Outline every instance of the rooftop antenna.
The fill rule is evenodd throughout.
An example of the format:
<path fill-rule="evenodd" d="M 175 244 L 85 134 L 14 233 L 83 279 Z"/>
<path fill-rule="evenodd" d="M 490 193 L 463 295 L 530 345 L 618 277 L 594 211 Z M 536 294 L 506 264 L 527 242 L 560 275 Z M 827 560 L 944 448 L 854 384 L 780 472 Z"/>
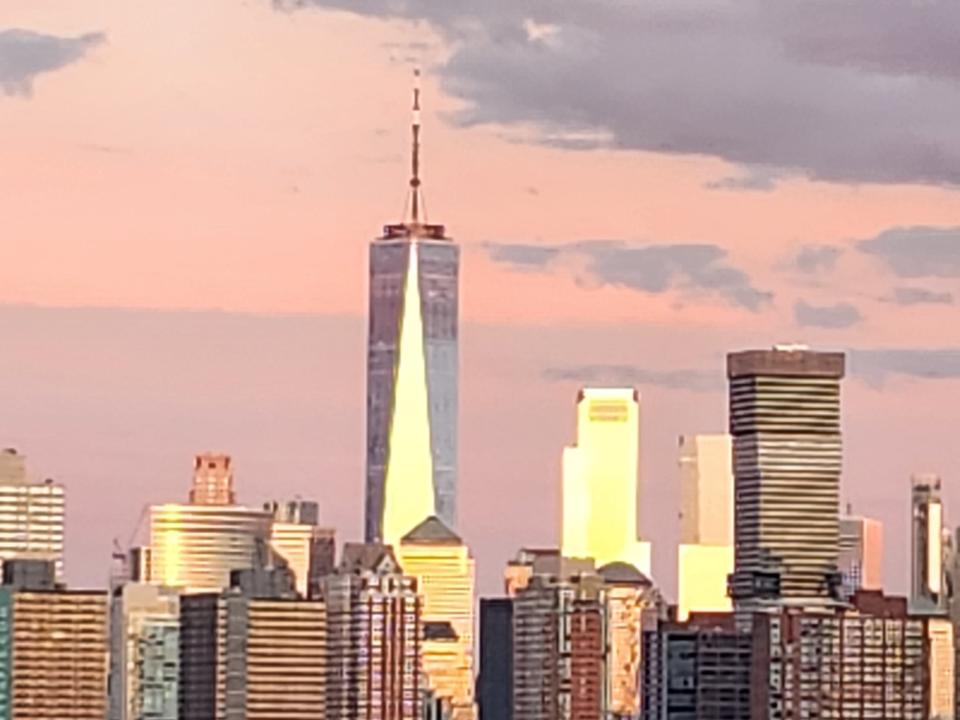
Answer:
<path fill-rule="evenodd" d="M 420 109 L 420 96 L 421 86 L 420 81 L 421 73 L 419 68 L 415 68 L 414 73 L 413 106 L 412 131 L 412 172 L 410 183 L 412 197 L 411 204 L 412 225 L 419 225 L 420 203 L 420 189 L 421 181 L 419 175 L 420 132 L 421 128 Z"/>

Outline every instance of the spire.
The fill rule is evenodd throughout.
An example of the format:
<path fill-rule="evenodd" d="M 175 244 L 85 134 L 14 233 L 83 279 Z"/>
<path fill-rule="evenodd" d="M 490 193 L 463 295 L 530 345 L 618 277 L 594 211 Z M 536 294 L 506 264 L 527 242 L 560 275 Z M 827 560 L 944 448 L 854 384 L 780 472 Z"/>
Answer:
<path fill-rule="evenodd" d="M 420 194 L 419 160 L 421 123 L 420 118 L 420 68 L 415 68 L 414 73 L 412 135 L 412 172 L 410 181 L 411 195 L 411 218 L 412 224 L 419 224 L 420 205 L 421 201 Z"/>

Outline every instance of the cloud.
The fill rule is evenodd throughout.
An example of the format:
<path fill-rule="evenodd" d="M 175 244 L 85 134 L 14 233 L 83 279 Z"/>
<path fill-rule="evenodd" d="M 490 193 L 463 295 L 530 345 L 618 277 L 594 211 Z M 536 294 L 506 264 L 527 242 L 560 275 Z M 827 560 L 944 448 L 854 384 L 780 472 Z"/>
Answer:
<path fill-rule="evenodd" d="M 894 289 L 893 297 L 888 300 L 902 306 L 909 306 L 925 304 L 953 304 L 954 300 L 953 293 L 928 290 L 923 288 L 909 287 L 899 287 Z"/>
<path fill-rule="evenodd" d="M 585 260 L 586 280 L 604 286 L 622 287 L 651 294 L 661 294 L 674 289 L 687 296 L 709 294 L 720 296 L 730 304 L 756 312 L 772 300 L 772 294 L 755 288 L 746 272 L 728 263 L 726 250 L 713 244 L 660 244 L 632 245 L 617 241 L 591 240 L 565 245 L 542 245 L 491 243 L 486 246 L 491 259 L 523 270 L 544 270 L 551 261 L 567 256 Z"/>
<path fill-rule="evenodd" d="M 517 269 L 543 269 L 560 254 L 560 248 L 556 247 L 518 243 L 514 244 L 487 243 L 485 247 L 491 259 L 496 262 L 510 265 Z"/>
<path fill-rule="evenodd" d="M 929 277 L 960 278 L 960 227 L 941 227 L 915 226 L 911 227 L 897 227 L 886 230 L 875 237 L 860 241 L 857 246 L 859 250 L 880 260 L 896 275 L 903 278 L 918 278 Z"/>
<path fill-rule="evenodd" d="M 60 69 L 81 59 L 93 48 L 105 42 L 106 36 L 102 33 L 91 33 L 74 37 L 60 37 L 19 29 L 0 30 L 0 91 L 9 96 L 31 97 L 36 76 Z"/>
<path fill-rule="evenodd" d="M 811 305 L 801 300 L 794 307 L 794 314 L 797 324 L 803 327 L 812 327 L 832 329 L 838 329 L 847 328 L 859 323 L 862 319 L 860 312 L 856 307 L 848 303 L 839 303 L 832 305 L 821 306 Z"/>
<path fill-rule="evenodd" d="M 428 23 L 449 43 L 450 55 L 439 69 L 446 91 L 467 104 L 455 120 L 464 125 L 491 124 L 537 127 L 545 137 L 591 132 L 614 148 L 714 156 L 744 167 L 777 167 L 787 173 L 840 182 L 960 184 L 960 75 L 960 3 L 950 0 L 907 2 L 900 0 L 737 0 L 677 0 L 670 2 L 495 0 L 273 0 L 276 8 L 288 10 L 310 6 L 343 10 L 363 15 Z M 531 34 L 530 27 L 550 30 Z"/>
<path fill-rule="evenodd" d="M 706 183 L 705 188 L 712 190 L 758 192 L 770 192 L 776 189 L 778 180 L 783 176 L 783 171 L 758 168 L 748 168 L 744 175 L 730 176 Z"/>
<path fill-rule="evenodd" d="M 960 379 L 960 348 L 886 348 L 853 350 L 849 353 L 851 362 L 851 372 L 865 380 L 869 384 L 880 386 L 892 376 L 927 380 Z"/>
<path fill-rule="evenodd" d="M 664 370 L 655 370 L 625 365 L 582 365 L 577 366 L 550 368 L 544 371 L 543 377 L 550 381 L 573 381 L 592 384 L 629 385 L 646 385 L 697 392 L 712 392 L 721 391 L 724 387 L 723 373 L 694 369 Z"/>
<path fill-rule="evenodd" d="M 797 253 L 792 263 L 793 267 L 800 272 L 809 275 L 816 275 L 832 271 L 843 252 L 843 248 L 830 245 L 804 245 Z"/>

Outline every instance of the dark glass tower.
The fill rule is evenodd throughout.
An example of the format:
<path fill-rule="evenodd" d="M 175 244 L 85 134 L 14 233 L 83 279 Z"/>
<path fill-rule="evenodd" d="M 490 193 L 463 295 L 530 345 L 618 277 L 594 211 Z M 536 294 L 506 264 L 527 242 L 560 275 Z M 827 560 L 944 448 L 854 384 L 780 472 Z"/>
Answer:
<path fill-rule="evenodd" d="M 383 235 L 370 246 L 369 311 L 367 367 L 367 417 L 365 535 L 367 542 L 394 543 L 428 516 L 436 514 L 449 528 L 456 526 L 458 386 L 458 309 L 459 247 L 446 236 L 444 226 L 422 222 L 419 168 L 419 88 L 414 93 L 413 164 L 409 221 L 385 227 Z"/>

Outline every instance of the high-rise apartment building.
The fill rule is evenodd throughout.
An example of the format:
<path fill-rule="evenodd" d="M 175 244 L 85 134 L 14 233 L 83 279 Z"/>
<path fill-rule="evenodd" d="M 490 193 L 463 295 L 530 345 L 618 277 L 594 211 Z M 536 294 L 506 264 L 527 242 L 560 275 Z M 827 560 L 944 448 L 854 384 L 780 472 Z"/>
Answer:
<path fill-rule="evenodd" d="M 754 718 L 809 720 L 824 718 L 842 718 L 854 720 L 897 720 L 938 718 L 945 720 L 953 719 L 953 654 L 949 621 L 938 617 L 909 615 L 904 598 L 886 598 L 880 592 L 862 591 L 854 597 L 852 611 L 808 610 L 784 607 L 776 613 L 757 613 L 753 625 L 754 675 L 752 679 Z"/>
<path fill-rule="evenodd" d="M 218 592 L 229 587 L 231 571 L 267 563 L 273 516 L 269 511 L 222 503 L 225 498 L 232 498 L 232 472 L 224 474 L 230 467 L 229 459 L 219 455 L 214 468 L 207 467 L 209 456 L 199 456 L 191 496 L 197 499 L 196 503 L 155 505 L 150 507 L 150 543 L 149 560 L 142 569 L 148 573 L 143 580 L 189 593 Z"/>
<path fill-rule="evenodd" d="M 844 354 L 815 352 L 796 346 L 778 346 L 772 349 L 731 353 L 727 360 L 730 396 L 729 420 L 732 437 L 735 484 L 735 569 L 730 582 L 735 607 L 745 610 L 788 603 L 831 604 L 839 593 L 838 554 L 838 502 L 842 457 L 840 415 L 840 381 L 844 374 Z"/>
<path fill-rule="evenodd" d="M 193 484 L 190 494 L 190 503 L 198 505 L 235 505 L 235 497 L 231 459 L 230 455 L 210 453 L 196 455 L 195 462 Z"/>
<path fill-rule="evenodd" d="M 513 720 L 513 598 L 480 598 L 480 665 L 477 681 L 477 695 L 479 720 Z"/>
<path fill-rule="evenodd" d="M 383 236 L 373 242 L 370 249 L 369 316 L 367 370 L 367 462 L 365 540 L 393 545 L 424 519 L 435 514 L 449 527 L 456 528 L 458 381 L 458 297 L 459 249 L 440 225 L 427 223 L 424 217 L 419 166 L 419 87 L 414 98 L 413 161 L 408 222 L 385 227 Z"/>
<path fill-rule="evenodd" d="M 680 523 L 680 544 L 678 548 L 678 620 L 683 621 L 693 612 L 725 612 L 731 608 L 726 579 L 734 571 L 734 501 L 731 436 L 727 435 L 682 435 L 679 441 L 679 459 L 681 502 Z"/>
<path fill-rule="evenodd" d="M 644 633 L 642 682 L 643 704 L 642 720 L 761 720 L 765 714 L 752 715 L 751 698 L 752 638 L 750 633 L 738 632 L 732 613 L 694 614 L 684 623 L 665 623 Z"/>
<path fill-rule="evenodd" d="M 32 560 L 11 560 L 3 567 L 4 583 L 0 588 L 0 680 L 0 717 L 16 720 L 103 720 L 107 713 L 108 599 L 106 592 L 66 590 L 54 583 L 55 569 L 52 562 Z"/>
<path fill-rule="evenodd" d="M 296 500 L 284 503 L 274 502 L 264 504 L 264 510 L 271 513 L 273 517 L 270 540 L 271 549 L 284 559 L 296 578 L 296 589 L 303 598 L 318 596 L 321 578 L 335 569 L 335 529 L 319 527 L 319 508 L 316 502 Z"/>
<path fill-rule="evenodd" d="M 155 585 L 132 582 L 118 587 L 113 594 L 111 605 L 109 707 L 109 720 L 178 720 L 179 642 L 179 596 Z"/>
<path fill-rule="evenodd" d="M 423 670 L 428 688 L 449 710 L 449 720 L 474 720 L 476 716 L 473 667 L 474 645 L 475 562 L 463 541 L 436 517 L 430 517 L 404 536 L 397 549 L 397 555 L 404 575 L 415 579 L 421 599 L 423 634 L 421 653 Z"/>
<path fill-rule="evenodd" d="M 607 608 L 603 580 L 594 573 L 562 579 L 555 576 L 535 575 L 513 600 L 514 628 L 513 646 L 514 692 L 513 719 L 518 720 L 582 720 L 605 717 L 606 647 Z"/>
<path fill-rule="evenodd" d="M 420 720 L 423 707 L 423 698 L 421 645 L 423 634 L 421 622 L 421 602 L 415 580 L 404 575 L 391 547 L 378 544 L 347 543 L 343 546 L 341 561 L 336 573 L 324 577 L 322 590 L 327 612 L 328 651 L 327 655 L 326 720 Z"/>
<path fill-rule="evenodd" d="M 638 392 L 632 388 L 587 388 L 580 391 L 577 407 L 577 443 L 563 450 L 562 523 L 562 556 L 573 558 L 592 558 L 600 565 L 616 562 L 627 562 L 649 576 L 651 567 L 650 544 L 639 541 L 637 520 L 640 404 Z"/>
<path fill-rule="evenodd" d="M 17 558 L 28 559 L 50 560 L 55 563 L 58 581 L 63 579 L 65 496 L 64 487 L 49 479 L 42 482 L 35 482 L 28 479 L 25 457 L 13 449 L 0 450 L 0 517 L 4 518 L 0 526 L 0 569 L 4 561 Z"/>
<path fill-rule="evenodd" d="M 839 555 L 838 568 L 841 574 L 842 594 L 847 599 L 860 590 L 882 590 L 883 538 L 883 524 L 878 520 L 866 517 L 854 516 L 849 514 L 839 520 Z"/>
<path fill-rule="evenodd" d="M 325 608 L 322 601 L 301 599 L 295 589 L 292 574 L 286 569 L 237 570 L 233 575 L 233 587 L 223 593 L 185 596 L 182 603 L 180 719 L 185 720 L 321 720 L 325 718 L 326 661 L 327 649 Z"/>
<path fill-rule="evenodd" d="M 934 474 L 916 474 L 911 479 L 912 500 L 911 541 L 911 602 L 913 610 L 926 612 L 947 610 L 947 596 L 945 582 L 943 535 L 943 507 L 941 497 L 941 479 Z"/>

